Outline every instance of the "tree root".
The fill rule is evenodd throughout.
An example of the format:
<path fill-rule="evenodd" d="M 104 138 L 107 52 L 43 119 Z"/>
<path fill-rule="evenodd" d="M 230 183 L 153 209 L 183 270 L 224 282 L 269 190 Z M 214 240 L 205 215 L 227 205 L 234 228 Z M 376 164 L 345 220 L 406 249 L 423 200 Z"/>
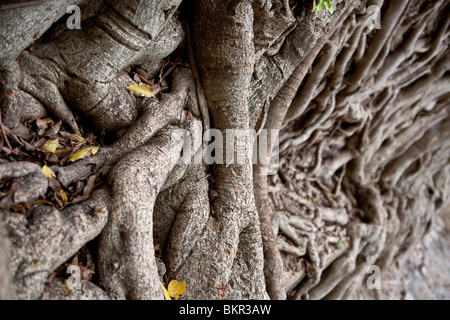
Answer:
<path fill-rule="evenodd" d="M 67 208 L 61 212 L 54 208 L 46 205 L 39 205 L 32 208 L 32 220 L 27 220 L 24 216 L 4 211 L 0 211 L 0 219 L 6 231 L 11 243 L 10 254 L 11 259 L 10 266 L 14 279 L 14 285 L 16 294 L 19 299 L 37 299 L 43 291 L 45 281 L 52 271 L 72 256 L 86 243 L 98 235 L 105 225 L 108 217 L 108 197 L 105 191 L 98 189 L 85 203 Z"/>
<path fill-rule="evenodd" d="M 125 155 L 148 142 L 159 130 L 169 124 L 182 120 L 184 113 L 182 112 L 186 102 L 188 91 L 188 78 L 190 74 L 187 69 L 174 70 L 173 89 L 171 93 L 164 96 L 160 103 L 152 100 L 144 104 L 144 111 L 141 117 L 133 123 L 129 130 L 117 141 L 110 146 L 103 148 L 95 155 L 77 162 L 69 166 L 61 168 L 54 168 L 58 175 L 59 180 L 63 185 L 67 186 L 73 182 L 91 173 L 93 168 L 98 170 L 105 164 L 109 166 L 113 165 Z"/>
<path fill-rule="evenodd" d="M 110 182 L 112 186 L 112 204 L 110 218 L 100 237 L 99 246 L 99 258 L 100 282 L 110 297 L 114 299 L 162 299 L 163 295 L 155 261 L 153 238 L 153 208 L 156 198 L 168 175 L 178 160 L 183 144 L 183 136 L 172 127 L 166 127 L 147 144 L 120 160 L 110 174 Z M 128 181 L 133 181 L 132 185 Z"/>
<path fill-rule="evenodd" d="M 81 280 L 81 288 L 72 290 L 68 289 L 66 283 L 65 284 L 66 279 L 55 278 L 45 284 L 45 288 L 43 294 L 41 298 L 43 300 L 108 300 L 110 299 L 106 293 L 100 288 L 91 282 L 85 280 Z"/>

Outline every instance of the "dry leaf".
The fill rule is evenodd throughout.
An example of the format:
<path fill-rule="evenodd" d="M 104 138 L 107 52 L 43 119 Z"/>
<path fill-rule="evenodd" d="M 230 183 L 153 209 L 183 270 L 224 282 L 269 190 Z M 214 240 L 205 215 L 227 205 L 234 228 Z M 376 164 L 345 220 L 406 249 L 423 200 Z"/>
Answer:
<path fill-rule="evenodd" d="M 73 143 L 77 144 L 82 143 L 85 139 L 82 137 L 76 134 L 70 134 L 78 140 L 79 141 Z"/>
<path fill-rule="evenodd" d="M 97 146 L 95 147 L 90 147 L 79 150 L 71 154 L 70 154 L 68 158 L 69 162 L 74 162 L 88 157 L 97 153 L 99 149 L 99 147 Z"/>
<path fill-rule="evenodd" d="M 43 175 L 49 180 L 55 178 L 56 178 L 56 174 L 46 165 L 44 165 L 41 170 Z"/>
<path fill-rule="evenodd" d="M 55 153 L 58 157 L 65 157 L 71 154 L 73 150 L 72 148 L 68 147 L 64 148 L 58 148 Z"/>
<path fill-rule="evenodd" d="M 47 200 L 41 199 L 39 199 L 32 204 L 34 205 L 41 204 L 45 204 L 50 205 L 56 208 L 55 204 L 54 204 L 51 202 Z"/>
<path fill-rule="evenodd" d="M 62 121 L 60 120 L 52 126 L 46 131 L 44 135 L 47 136 L 52 137 L 57 134 L 60 130 L 62 125 Z"/>
<path fill-rule="evenodd" d="M 146 80 L 148 80 L 148 76 L 145 70 L 144 70 L 140 68 L 135 68 L 136 71 L 140 77 Z"/>
<path fill-rule="evenodd" d="M 48 152 L 55 153 L 57 148 L 59 147 L 59 140 L 57 139 L 52 139 L 54 140 L 49 140 L 44 143 L 44 145 L 42 145 L 40 149 L 43 151 Z"/>
<path fill-rule="evenodd" d="M 60 194 L 63 201 L 67 202 L 68 200 L 68 199 L 67 195 L 63 189 L 60 189 Z"/>
<path fill-rule="evenodd" d="M 152 91 L 150 86 L 146 84 L 141 83 L 140 85 L 134 84 L 127 87 L 126 89 L 132 93 L 132 94 L 137 96 L 152 97 L 156 98 L 156 97 Z"/>
<path fill-rule="evenodd" d="M 180 295 L 181 295 L 184 293 L 186 286 L 186 285 L 185 281 L 179 282 L 177 280 L 173 280 L 169 282 L 168 289 L 167 289 L 170 296 L 178 300 Z"/>
<path fill-rule="evenodd" d="M 39 130 L 40 129 L 47 129 L 49 125 L 53 124 L 53 120 L 50 118 L 44 118 L 40 119 L 36 119 L 36 124 Z"/>

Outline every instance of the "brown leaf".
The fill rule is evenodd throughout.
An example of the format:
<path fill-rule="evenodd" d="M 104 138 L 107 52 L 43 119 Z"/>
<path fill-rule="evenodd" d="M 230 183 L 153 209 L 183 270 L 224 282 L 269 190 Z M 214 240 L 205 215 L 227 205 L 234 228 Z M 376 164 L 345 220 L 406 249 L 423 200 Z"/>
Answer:
<path fill-rule="evenodd" d="M 54 137 L 60 130 L 62 125 L 62 121 L 59 121 L 56 123 L 47 130 L 44 135 L 50 137 Z"/>
<path fill-rule="evenodd" d="M 59 158 L 63 158 L 69 156 L 73 151 L 73 149 L 69 147 L 65 148 L 63 148 L 57 149 L 55 153 L 56 153 L 56 154 Z"/>
<path fill-rule="evenodd" d="M 38 136 L 43 136 L 46 130 L 47 129 L 42 128 L 44 129 L 39 129 L 37 133 L 38 133 Z"/>
<path fill-rule="evenodd" d="M 50 156 L 46 157 L 46 160 L 49 162 L 54 163 L 58 162 L 59 159 L 57 155 L 55 154 L 51 154 Z"/>
<path fill-rule="evenodd" d="M 78 135 L 63 131 L 61 131 L 60 134 L 67 142 L 71 142 L 77 144 L 79 144 L 85 141 L 86 140 L 82 137 Z"/>
<path fill-rule="evenodd" d="M 40 129 L 48 129 L 46 128 L 50 127 L 48 126 L 53 124 L 53 120 L 52 119 L 47 117 L 48 118 L 36 119 L 36 124 L 39 130 Z"/>
<path fill-rule="evenodd" d="M 133 80 L 138 83 L 141 83 L 142 82 L 141 79 L 138 74 L 135 73 L 133 77 Z"/>
<path fill-rule="evenodd" d="M 63 201 L 56 196 L 56 194 L 53 194 L 52 201 L 54 201 L 55 202 L 58 209 L 62 209 L 64 206 Z"/>
<path fill-rule="evenodd" d="M 77 195 L 81 193 L 83 190 L 85 185 L 84 182 L 83 182 L 79 180 L 79 181 L 76 182 L 75 190 L 75 194 Z"/>
<path fill-rule="evenodd" d="M 33 146 L 26 141 L 20 137 L 18 139 L 22 142 L 23 146 L 29 151 L 35 151 L 35 150 L 34 146 Z"/>
<path fill-rule="evenodd" d="M 33 147 L 35 148 L 39 148 L 43 146 L 46 142 L 46 139 L 44 138 L 42 138 L 38 140 L 34 143 Z"/>
<path fill-rule="evenodd" d="M 144 70 L 140 68 L 135 68 L 136 71 L 141 78 L 147 80 L 148 82 L 148 76 L 145 70 Z"/>
<path fill-rule="evenodd" d="M 87 281 L 91 280 L 93 274 L 95 274 L 95 271 L 92 269 L 86 267 L 82 265 L 80 265 L 80 273 L 83 280 L 87 280 Z"/>

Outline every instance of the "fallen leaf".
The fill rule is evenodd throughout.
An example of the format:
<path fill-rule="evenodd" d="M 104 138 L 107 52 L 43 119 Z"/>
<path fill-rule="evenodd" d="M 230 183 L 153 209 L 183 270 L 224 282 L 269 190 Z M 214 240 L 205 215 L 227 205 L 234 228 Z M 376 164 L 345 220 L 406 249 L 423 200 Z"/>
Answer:
<path fill-rule="evenodd" d="M 135 74 L 133 78 L 134 81 L 138 83 L 141 83 L 142 82 L 138 74 Z"/>
<path fill-rule="evenodd" d="M 44 135 L 46 136 L 53 137 L 60 131 L 62 125 L 62 121 L 60 120 L 52 126 L 47 130 L 46 131 Z"/>
<path fill-rule="evenodd" d="M 77 144 L 83 142 L 85 139 L 82 137 L 76 134 L 70 134 L 79 140 L 76 142 Z"/>
<path fill-rule="evenodd" d="M 148 80 L 148 76 L 145 70 L 144 70 L 140 68 L 135 68 L 136 71 L 140 77 L 146 80 Z"/>
<path fill-rule="evenodd" d="M 68 200 L 68 199 L 67 195 L 63 189 L 60 189 L 60 194 L 63 201 L 67 202 Z"/>
<path fill-rule="evenodd" d="M 58 157 L 62 158 L 67 156 L 71 154 L 73 150 L 72 148 L 68 147 L 64 148 L 58 148 L 55 153 Z"/>
<path fill-rule="evenodd" d="M 41 170 L 43 175 L 49 180 L 52 180 L 50 179 L 56 178 L 56 174 L 46 165 L 44 165 Z"/>
<path fill-rule="evenodd" d="M 61 130 L 60 135 L 67 141 L 68 139 L 71 143 L 72 142 L 76 144 L 79 144 L 85 141 L 85 140 L 82 136 L 75 134 L 70 133 L 62 131 Z"/>
<path fill-rule="evenodd" d="M 81 265 L 80 268 L 81 279 L 82 278 L 84 280 L 90 281 L 92 277 L 93 274 L 95 274 L 95 271 L 91 269 L 87 268 L 86 267 Z"/>
<path fill-rule="evenodd" d="M 53 124 L 53 120 L 50 118 L 44 118 L 40 119 L 36 119 L 36 124 L 39 130 L 40 129 L 47 129 L 49 125 Z"/>
<path fill-rule="evenodd" d="M 165 287 L 161 281 L 161 287 L 162 287 L 165 299 L 166 300 L 172 300 L 169 294 L 167 289 Z"/>
<path fill-rule="evenodd" d="M 127 87 L 126 89 L 132 93 L 132 94 L 137 96 L 152 97 L 156 98 L 156 97 L 152 91 L 150 86 L 146 84 L 141 83 L 140 85 L 134 84 Z"/>
<path fill-rule="evenodd" d="M 171 280 L 169 284 L 167 290 L 170 296 L 176 300 L 178 300 L 180 295 L 181 295 L 184 293 L 186 286 L 186 285 L 185 281 L 179 282 L 176 280 Z"/>
<path fill-rule="evenodd" d="M 97 153 L 99 149 L 99 147 L 97 146 L 95 147 L 90 147 L 79 150 L 71 154 L 70 154 L 68 158 L 69 162 L 74 162 L 88 157 Z"/>
<path fill-rule="evenodd" d="M 55 204 L 54 204 L 51 202 L 47 200 L 41 199 L 40 199 L 36 201 L 31 205 L 44 204 L 46 204 L 52 206 L 56 208 Z"/>
<path fill-rule="evenodd" d="M 335 245 L 338 250 L 342 250 L 344 247 L 344 243 L 343 245 L 344 239 L 340 238 L 339 238 L 338 242 L 335 244 L 337 245 Z"/>
<path fill-rule="evenodd" d="M 51 139 L 53 140 L 48 140 L 42 145 L 40 149 L 43 151 L 48 152 L 55 153 L 57 148 L 61 145 L 59 145 L 59 140 L 57 139 Z"/>

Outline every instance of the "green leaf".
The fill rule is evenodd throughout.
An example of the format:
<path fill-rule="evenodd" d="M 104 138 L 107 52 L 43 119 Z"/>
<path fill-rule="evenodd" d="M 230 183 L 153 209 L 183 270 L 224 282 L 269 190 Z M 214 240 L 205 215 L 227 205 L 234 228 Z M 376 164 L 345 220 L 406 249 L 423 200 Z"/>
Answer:
<path fill-rule="evenodd" d="M 325 0 L 320 0 L 319 4 L 316 6 L 315 7 L 315 8 L 317 12 L 321 12 L 322 11 Z"/>
<path fill-rule="evenodd" d="M 336 247 L 338 250 L 342 250 L 344 247 L 343 240 L 344 242 L 343 238 L 339 238 L 338 242 L 336 243 Z"/>
<path fill-rule="evenodd" d="M 325 6 L 330 13 L 331 14 L 333 14 L 335 10 L 331 1 L 326 1 L 325 4 Z"/>

